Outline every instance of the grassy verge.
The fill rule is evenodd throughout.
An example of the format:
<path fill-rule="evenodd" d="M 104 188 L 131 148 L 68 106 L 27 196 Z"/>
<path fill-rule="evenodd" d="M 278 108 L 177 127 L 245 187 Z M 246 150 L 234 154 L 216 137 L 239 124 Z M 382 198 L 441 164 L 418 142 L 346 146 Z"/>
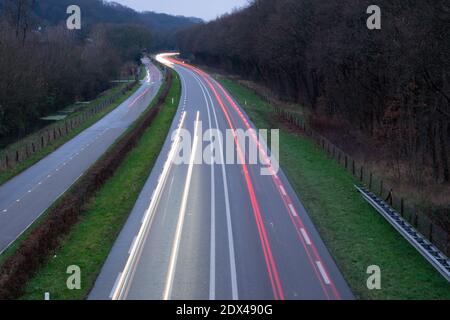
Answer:
<path fill-rule="evenodd" d="M 219 78 L 220 82 L 228 89 L 241 104 L 256 126 L 260 128 L 280 128 L 280 164 L 310 215 L 322 237 L 356 296 L 361 299 L 450 299 L 450 285 L 375 211 L 362 199 L 353 186 L 356 182 L 350 174 L 328 157 L 308 138 L 292 130 L 275 113 L 272 108 L 253 92 L 234 82 L 227 79 Z M 366 270 L 369 265 L 377 265 L 381 268 L 382 290 L 368 290 L 366 286 L 367 277 Z"/>
<path fill-rule="evenodd" d="M 178 78 L 174 76 L 173 84 L 164 106 L 140 140 L 138 144 L 128 155 L 114 175 L 90 202 L 86 211 L 81 219 L 62 243 L 52 259 L 42 267 L 38 273 L 28 282 L 22 299 L 42 299 L 44 292 L 50 292 L 52 299 L 84 299 L 89 292 L 116 238 L 135 203 L 140 192 L 143 187 L 164 143 L 173 118 L 175 114 L 181 92 L 181 86 Z M 82 271 L 82 290 L 68 290 L 66 286 L 67 275 L 66 270 L 69 265 L 78 265 Z M 170 103 L 174 97 L 175 103 Z"/>

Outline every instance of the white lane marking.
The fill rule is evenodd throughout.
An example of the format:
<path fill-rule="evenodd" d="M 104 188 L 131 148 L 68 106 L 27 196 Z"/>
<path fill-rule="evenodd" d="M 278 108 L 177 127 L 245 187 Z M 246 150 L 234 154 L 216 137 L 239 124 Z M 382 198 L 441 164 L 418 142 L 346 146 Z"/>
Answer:
<path fill-rule="evenodd" d="M 316 265 L 317 265 L 320 272 L 322 276 L 322 277 L 327 285 L 331 284 L 329 279 L 321 262 L 320 261 L 316 261 Z"/>
<path fill-rule="evenodd" d="M 279 187 L 283 195 L 286 196 L 287 194 L 283 186 L 280 184 Z"/>
<path fill-rule="evenodd" d="M 215 193 L 215 169 L 213 161 L 213 154 L 211 154 L 211 212 L 211 221 L 210 244 L 210 265 L 209 300 L 215 300 L 216 298 L 216 240 L 216 226 L 215 228 L 216 220 L 216 213 L 215 206 L 216 208 Z M 207 107 L 207 113 L 208 117 L 209 129 L 212 129 L 211 124 L 212 124 L 210 110 L 209 102 L 207 98 L 204 90 L 202 86 L 200 85 Z M 210 131 L 210 137 L 212 140 L 212 131 Z M 182 81 L 185 82 L 184 78 L 185 77 L 181 76 Z M 184 105 L 182 109 L 184 111 Z"/>
<path fill-rule="evenodd" d="M 50 173 L 48 176 L 47 174 L 47 178 L 50 178 L 51 177 Z"/>
<path fill-rule="evenodd" d="M 119 273 L 115 281 L 115 283 L 110 293 L 109 298 L 112 299 L 114 295 L 114 291 L 115 292 L 120 280 L 122 273 Z"/>
<path fill-rule="evenodd" d="M 304 239 L 306 240 L 304 241 L 308 244 L 306 245 L 311 245 L 312 243 L 305 229 L 303 228 L 300 229 Z"/>
<path fill-rule="evenodd" d="M 5 213 L 9 210 L 6 209 L 4 209 L 3 212 Z"/>
<path fill-rule="evenodd" d="M 132 252 L 135 245 L 136 244 L 137 236 L 135 236 L 129 249 L 128 254 L 130 254 Z"/>
<path fill-rule="evenodd" d="M 216 279 L 215 281 L 216 273 L 216 217 L 215 180 L 215 169 L 214 156 L 212 152 L 211 154 L 211 211 L 211 221 L 210 244 L 210 281 L 209 300 L 215 300 L 216 296 Z M 207 108 L 208 121 L 210 132 L 210 136 L 211 142 L 213 138 L 211 122 L 211 118 L 209 102 L 204 92 L 202 87 L 200 86 L 201 90 L 202 89 Z"/>
<path fill-rule="evenodd" d="M 20 199 L 17 199 L 16 202 L 20 202 Z"/>
<path fill-rule="evenodd" d="M 215 296 L 216 286 L 215 282 L 216 272 L 216 244 L 215 237 L 216 239 L 215 222 L 216 224 L 215 215 L 216 215 L 215 210 L 215 191 L 214 166 L 212 163 L 211 168 L 211 174 L 212 176 L 211 181 L 212 185 L 211 196 L 211 222 L 210 245 L 210 281 L 209 296 L 209 300 L 215 300 L 216 294 Z"/>
<path fill-rule="evenodd" d="M 293 205 L 291 204 L 289 204 L 289 207 L 294 217 L 295 216 L 296 218 L 297 214 L 297 213 Z"/>
<path fill-rule="evenodd" d="M 229 249 L 230 269 L 231 280 L 232 298 L 234 300 L 238 300 L 238 291 L 237 276 L 235 256 L 234 243 L 233 233 L 231 219 L 230 204 L 228 188 L 227 176 L 225 168 L 224 154 L 223 152 L 224 148 L 221 140 L 219 140 L 220 148 L 220 153 L 222 168 L 223 185 L 224 189 L 226 211 L 227 229 L 227 233 Z M 213 112 L 214 119 L 217 130 L 219 127 L 218 120 L 213 101 L 212 97 L 210 93 L 205 86 L 193 71 L 192 74 L 199 84 L 202 89 L 208 96 L 210 103 L 211 108 Z"/>
<path fill-rule="evenodd" d="M 31 193 L 32 192 L 31 188 L 29 191 L 28 189 L 28 193 Z"/>
<path fill-rule="evenodd" d="M 166 280 L 165 288 L 163 294 L 163 300 L 167 300 L 171 299 L 174 278 L 175 274 L 176 264 L 178 256 L 182 232 L 186 211 L 189 190 L 191 183 L 194 162 L 197 151 L 199 136 L 198 130 L 200 114 L 198 110 L 197 113 L 195 123 L 194 133 L 193 144 L 192 152 L 190 158 L 187 176 L 186 178 L 178 220 L 174 239 L 172 248 Z"/>
<path fill-rule="evenodd" d="M 120 274 L 120 278 L 117 286 L 113 291 L 112 300 L 120 300 L 126 298 L 127 290 L 129 284 L 132 280 L 134 267 L 139 259 L 139 255 L 146 237 L 147 230 L 151 224 L 154 213 L 154 209 L 156 208 L 158 202 L 172 163 L 177 150 L 176 148 L 180 141 L 180 133 L 186 117 L 186 113 L 181 114 L 182 120 L 171 145 L 169 155 L 165 163 L 164 162 L 162 173 L 165 178 L 162 183 L 158 183 L 153 193 L 149 206 L 144 214 L 142 224 L 138 232 L 137 236 L 136 244 L 133 248 L 129 256 L 122 273 Z"/>

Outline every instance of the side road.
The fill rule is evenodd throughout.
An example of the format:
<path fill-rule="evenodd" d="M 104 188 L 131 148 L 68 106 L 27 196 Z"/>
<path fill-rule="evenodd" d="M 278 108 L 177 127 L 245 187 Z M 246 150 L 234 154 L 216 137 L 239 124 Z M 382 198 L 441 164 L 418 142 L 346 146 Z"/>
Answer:
<path fill-rule="evenodd" d="M 10 246 L 46 209 L 77 181 L 82 174 L 104 153 L 147 108 L 150 102 L 155 96 L 161 84 L 162 75 L 154 65 L 147 61 L 147 67 L 150 75 L 137 91 L 119 106 L 96 123 L 29 168 L 7 182 L 0 187 L 0 253 Z"/>
<path fill-rule="evenodd" d="M 13 299 L 19 296 L 30 277 L 34 275 L 60 245 L 62 240 L 68 235 L 83 215 L 89 202 L 112 176 L 137 144 L 144 133 L 158 114 L 162 107 L 172 82 L 170 73 L 166 80 L 164 89 L 161 93 L 157 103 L 141 116 L 112 146 L 99 160 L 94 163 L 74 186 L 53 206 L 46 212 L 44 218 L 33 229 L 15 252 L 5 261 L 0 270 L 0 299 Z M 82 253 L 86 255 L 87 251 Z"/>

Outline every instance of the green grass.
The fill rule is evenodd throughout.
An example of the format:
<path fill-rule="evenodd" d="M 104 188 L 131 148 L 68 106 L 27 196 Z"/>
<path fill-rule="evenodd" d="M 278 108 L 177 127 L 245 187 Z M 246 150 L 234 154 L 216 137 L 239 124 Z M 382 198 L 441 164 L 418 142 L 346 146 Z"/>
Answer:
<path fill-rule="evenodd" d="M 146 69 L 142 64 L 140 67 L 139 75 L 139 79 L 142 80 L 145 78 L 147 73 L 146 74 Z"/>
<path fill-rule="evenodd" d="M 121 104 L 139 88 L 140 84 L 136 84 L 130 91 L 123 95 L 120 99 L 104 108 L 104 109 L 85 121 L 78 127 L 69 132 L 71 133 L 54 140 L 51 144 L 35 153 L 24 161 L 10 169 L 0 172 L 0 186 L 4 183 L 25 170 L 33 165 L 51 153 L 86 129 L 94 124 Z M 107 91 L 91 103 L 91 105 L 96 105 L 109 98 L 120 91 L 127 84 L 122 84 Z M 70 116 L 71 117 L 78 115 L 79 111 L 75 114 Z"/>
<path fill-rule="evenodd" d="M 229 80 L 220 78 L 220 82 L 236 97 L 258 128 L 280 128 L 280 164 L 307 210 L 327 246 L 357 298 L 364 299 L 450 299 L 450 285 L 429 264 L 418 252 L 414 249 L 374 210 L 368 205 L 354 189 L 355 179 L 331 159 L 310 140 L 306 137 L 289 129 L 268 104 L 264 102 L 253 92 Z M 377 265 L 381 268 L 382 290 L 368 290 L 366 286 L 367 277 L 366 270 L 369 265 Z"/>
<path fill-rule="evenodd" d="M 41 268 L 39 272 L 31 279 L 27 285 L 22 299 L 43 299 L 44 292 L 50 292 L 52 299 L 84 299 L 89 292 L 116 238 L 134 205 L 140 192 L 144 185 L 159 154 L 167 135 L 175 113 L 181 93 L 181 88 L 179 78 L 174 76 L 174 81 L 165 105 L 141 138 L 138 144 L 129 154 L 113 176 L 90 202 L 80 221 L 63 241 L 53 258 Z M 69 265 L 77 265 L 81 268 L 82 276 L 82 290 L 68 290 L 66 286 L 67 275 L 66 270 Z M 170 103 L 173 97 L 176 103 Z"/>

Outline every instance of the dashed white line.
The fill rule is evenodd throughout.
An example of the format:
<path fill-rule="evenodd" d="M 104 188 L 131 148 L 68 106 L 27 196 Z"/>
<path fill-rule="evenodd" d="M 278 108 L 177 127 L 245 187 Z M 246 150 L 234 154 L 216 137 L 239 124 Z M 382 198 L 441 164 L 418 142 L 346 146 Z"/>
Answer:
<path fill-rule="evenodd" d="M 304 239 L 306 240 L 304 241 L 308 244 L 306 245 L 310 245 L 312 244 L 310 239 L 305 229 L 303 228 L 300 229 Z"/>
<path fill-rule="evenodd" d="M 331 284 L 329 279 L 321 262 L 320 261 L 316 261 L 316 265 L 317 265 L 322 277 L 327 285 Z"/>
<path fill-rule="evenodd" d="M 223 145 L 221 142 L 219 142 L 220 146 L 220 155 L 222 166 L 222 172 L 225 200 L 226 217 L 227 221 L 228 241 L 229 250 L 230 266 L 231 282 L 232 300 L 238 300 L 238 290 L 237 277 L 235 256 L 233 234 L 232 226 L 231 221 L 230 204 L 228 190 L 228 185 L 224 162 Z M 199 84 L 205 97 L 208 102 L 206 95 L 207 93 L 210 103 L 207 109 L 209 114 L 209 109 L 211 108 L 213 112 L 214 119 L 217 129 L 219 126 L 216 111 L 215 113 L 214 103 L 212 98 L 209 92 L 206 87 L 202 84 L 201 80 L 194 74 L 193 75 L 194 77 Z"/>
<path fill-rule="evenodd" d="M 286 196 L 287 194 L 283 186 L 281 185 L 279 185 L 279 187 L 283 195 Z"/>
<path fill-rule="evenodd" d="M 289 207 L 294 217 L 295 215 L 295 217 L 298 216 L 296 211 L 293 205 L 291 204 L 289 204 Z"/>

